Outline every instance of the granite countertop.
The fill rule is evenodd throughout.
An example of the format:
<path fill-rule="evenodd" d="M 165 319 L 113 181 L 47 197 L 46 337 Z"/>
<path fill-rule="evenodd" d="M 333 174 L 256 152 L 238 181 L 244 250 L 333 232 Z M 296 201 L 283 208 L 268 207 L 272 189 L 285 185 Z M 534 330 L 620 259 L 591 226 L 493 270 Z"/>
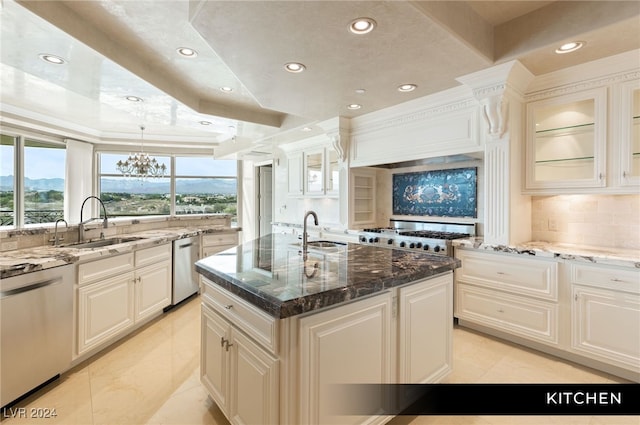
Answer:
<path fill-rule="evenodd" d="M 527 255 L 550 258 L 555 258 L 593 263 L 636 268 L 640 268 L 640 251 L 631 249 L 600 247 L 550 242 L 533 241 L 515 245 L 506 245 L 486 244 L 481 237 L 453 240 L 454 247 L 459 247 L 498 252 Z"/>
<path fill-rule="evenodd" d="M 239 230 L 241 228 L 216 225 L 196 227 L 175 227 L 150 230 L 126 234 L 121 234 L 105 237 L 108 239 L 112 237 L 140 237 L 141 239 L 133 241 L 101 247 L 77 249 L 72 246 L 62 244 L 56 247 L 50 245 L 2 252 L 0 259 L 0 278 L 2 279 L 74 263 L 88 261 L 150 247 L 176 240 L 201 234 L 230 232 Z"/>
<path fill-rule="evenodd" d="M 306 262 L 300 252 L 300 241 L 293 235 L 271 234 L 200 260 L 196 264 L 196 270 L 216 284 L 248 301 L 276 318 L 284 318 L 365 296 L 393 287 L 451 271 L 460 266 L 460 260 L 444 256 L 351 243 L 346 243 L 334 248 L 321 249 L 309 248 Z"/>

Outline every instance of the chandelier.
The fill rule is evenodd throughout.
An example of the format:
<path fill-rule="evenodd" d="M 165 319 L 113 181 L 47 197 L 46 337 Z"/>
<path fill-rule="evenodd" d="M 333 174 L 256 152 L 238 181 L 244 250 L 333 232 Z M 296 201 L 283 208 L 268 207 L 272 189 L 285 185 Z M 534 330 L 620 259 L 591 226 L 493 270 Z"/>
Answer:
<path fill-rule="evenodd" d="M 117 169 L 126 177 L 137 177 L 143 179 L 149 177 L 164 177 L 166 170 L 166 166 L 144 152 L 143 138 L 144 126 L 140 124 L 141 136 L 141 149 L 139 153 L 131 154 L 129 156 L 125 161 L 119 160 L 116 164 Z"/>

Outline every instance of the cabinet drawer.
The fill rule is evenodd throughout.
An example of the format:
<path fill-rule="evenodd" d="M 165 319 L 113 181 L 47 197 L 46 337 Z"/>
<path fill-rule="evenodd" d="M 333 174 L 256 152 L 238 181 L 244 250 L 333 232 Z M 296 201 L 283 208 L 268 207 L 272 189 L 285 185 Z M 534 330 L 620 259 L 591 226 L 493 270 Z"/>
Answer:
<path fill-rule="evenodd" d="M 232 233 L 208 234 L 202 236 L 202 246 L 228 245 L 237 245 L 237 231 Z"/>
<path fill-rule="evenodd" d="M 277 353 L 277 324 L 275 318 L 259 310 L 254 306 L 237 296 L 225 290 L 209 280 L 203 277 L 203 301 L 230 322 L 273 353 Z"/>
<path fill-rule="evenodd" d="M 462 261 L 462 267 L 455 271 L 457 281 L 510 292 L 520 295 L 533 296 L 552 301 L 558 301 L 558 266 L 556 261 L 516 257 L 517 256 L 473 252 L 465 250 L 456 250 L 456 257 Z"/>
<path fill-rule="evenodd" d="M 599 287 L 638 294 L 640 294 L 640 269 L 628 269 L 614 266 L 594 265 L 575 263 L 569 263 L 571 284 L 579 284 Z"/>
<path fill-rule="evenodd" d="M 134 264 L 134 253 L 127 253 L 120 255 L 110 256 L 106 258 L 78 265 L 78 284 L 81 286 L 92 281 L 101 280 L 108 277 L 121 274 L 133 270 Z"/>
<path fill-rule="evenodd" d="M 202 255 L 204 259 L 207 257 L 226 250 L 232 248 L 236 247 L 238 245 L 222 245 L 220 246 L 215 246 L 203 247 L 203 251 Z"/>
<path fill-rule="evenodd" d="M 558 306 L 552 303 L 525 298 L 462 284 L 457 286 L 456 297 L 456 309 L 457 317 L 524 337 L 549 344 L 558 344 L 558 327 L 557 323 L 558 311 Z"/>
<path fill-rule="evenodd" d="M 140 267 L 158 262 L 169 259 L 171 259 L 172 251 L 172 247 L 170 243 L 165 244 L 161 245 L 136 251 L 135 252 L 135 263 L 136 267 Z"/>

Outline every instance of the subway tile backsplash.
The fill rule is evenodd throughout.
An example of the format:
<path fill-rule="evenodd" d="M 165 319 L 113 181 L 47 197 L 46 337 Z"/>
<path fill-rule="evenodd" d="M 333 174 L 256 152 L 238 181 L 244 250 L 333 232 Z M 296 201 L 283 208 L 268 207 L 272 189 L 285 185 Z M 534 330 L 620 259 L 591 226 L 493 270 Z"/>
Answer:
<path fill-rule="evenodd" d="M 532 196 L 532 240 L 565 243 L 617 248 L 640 249 L 640 195 L 560 195 L 556 196 Z"/>

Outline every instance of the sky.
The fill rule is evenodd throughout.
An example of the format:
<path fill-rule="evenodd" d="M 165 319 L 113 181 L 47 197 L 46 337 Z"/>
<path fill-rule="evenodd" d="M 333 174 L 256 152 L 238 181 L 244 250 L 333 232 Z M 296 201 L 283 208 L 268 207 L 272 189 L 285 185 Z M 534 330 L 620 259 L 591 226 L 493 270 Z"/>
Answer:
<path fill-rule="evenodd" d="M 26 147 L 25 152 L 25 176 L 32 179 L 49 178 L 65 178 L 64 149 L 38 149 Z M 178 157 L 176 161 L 176 173 L 180 175 L 199 176 L 237 176 L 236 161 L 215 160 L 207 157 Z M 13 146 L 0 145 L 0 176 L 14 175 L 13 154 Z M 115 163 L 120 159 L 124 160 L 129 155 L 107 154 L 102 154 L 102 173 L 108 173 L 119 174 L 115 167 Z M 170 157 L 154 156 L 169 167 L 170 163 Z"/>

